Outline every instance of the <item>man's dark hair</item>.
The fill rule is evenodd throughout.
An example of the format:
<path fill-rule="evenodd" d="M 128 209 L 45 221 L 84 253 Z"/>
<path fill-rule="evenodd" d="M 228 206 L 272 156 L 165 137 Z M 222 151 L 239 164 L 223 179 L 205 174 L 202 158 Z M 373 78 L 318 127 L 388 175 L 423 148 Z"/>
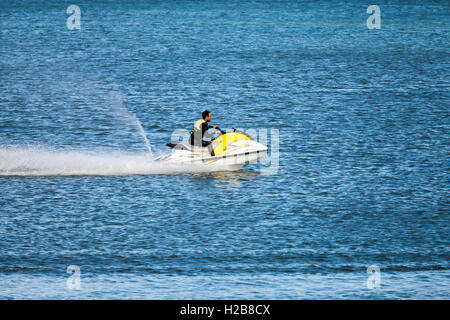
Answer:
<path fill-rule="evenodd" d="M 202 112 L 202 118 L 205 119 L 210 113 L 210 111 L 206 110 Z"/>

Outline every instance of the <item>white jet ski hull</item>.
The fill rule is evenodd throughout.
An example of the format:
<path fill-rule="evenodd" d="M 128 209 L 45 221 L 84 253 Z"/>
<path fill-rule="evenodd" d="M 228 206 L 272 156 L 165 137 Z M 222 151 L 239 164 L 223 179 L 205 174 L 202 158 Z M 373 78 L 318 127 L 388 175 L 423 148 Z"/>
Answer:
<path fill-rule="evenodd" d="M 171 155 L 159 159 L 164 160 L 171 164 L 176 164 L 186 166 L 192 166 L 194 170 L 209 171 L 231 171 L 238 170 L 245 165 L 257 162 L 261 158 L 267 154 L 267 147 L 255 141 L 249 140 L 234 142 L 228 149 L 226 153 L 212 157 L 207 147 L 201 148 L 196 147 L 193 152 L 191 146 L 183 145 L 187 148 L 175 148 Z M 187 149 L 191 147 L 191 151 Z"/>

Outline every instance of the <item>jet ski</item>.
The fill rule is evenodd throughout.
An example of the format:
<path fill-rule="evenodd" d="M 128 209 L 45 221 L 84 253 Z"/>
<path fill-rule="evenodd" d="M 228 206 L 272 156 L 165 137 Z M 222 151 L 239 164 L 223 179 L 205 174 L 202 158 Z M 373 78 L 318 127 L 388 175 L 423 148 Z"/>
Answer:
<path fill-rule="evenodd" d="M 194 146 L 183 142 L 175 144 L 171 143 L 166 145 L 173 149 L 172 153 L 160 160 L 170 161 L 171 163 L 192 165 L 199 166 L 208 171 L 225 171 L 238 170 L 243 166 L 255 162 L 262 157 L 266 155 L 268 147 L 256 141 L 247 134 L 243 132 L 233 129 L 232 132 L 219 131 L 221 132 L 217 137 L 212 140 L 210 145 L 206 147 Z"/>

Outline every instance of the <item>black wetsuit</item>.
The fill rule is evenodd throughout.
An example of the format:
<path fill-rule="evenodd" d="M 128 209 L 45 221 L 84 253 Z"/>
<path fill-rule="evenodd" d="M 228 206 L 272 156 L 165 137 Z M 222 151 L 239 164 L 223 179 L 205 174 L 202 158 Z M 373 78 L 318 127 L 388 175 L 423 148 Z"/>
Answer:
<path fill-rule="evenodd" d="M 201 131 L 195 131 L 194 128 L 191 132 L 190 141 L 191 145 L 193 145 L 200 146 L 200 142 L 203 147 L 207 146 L 212 142 L 210 141 L 205 141 L 204 142 L 203 137 L 206 131 L 213 127 L 208 125 L 208 122 L 203 122 L 201 125 Z"/>

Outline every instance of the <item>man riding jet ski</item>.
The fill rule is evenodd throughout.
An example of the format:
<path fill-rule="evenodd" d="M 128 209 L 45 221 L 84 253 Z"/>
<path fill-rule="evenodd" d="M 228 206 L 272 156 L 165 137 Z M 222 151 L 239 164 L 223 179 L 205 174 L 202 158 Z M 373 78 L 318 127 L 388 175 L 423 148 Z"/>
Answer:
<path fill-rule="evenodd" d="M 212 143 L 210 142 L 212 141 L 207 141 L 203 140 L 203 137 L 207 131 L 211 128 L 213 128 L 217 130 L 221 130 L 216 126 L 209 126 L 209 124 L 208 124 L 211 120 L 211 115 L 210 111 L 206 110 L 202 113 L 202 119 L 196 121 L 194 126 L 192 130 L 191 131 L 190 141 L 191 145 L 201 146 L 205 147 Z M 217 135 L 221 131 L 216 131 Z"/>
<path fill-rule="evenodd" d="M 255 162 L 266 154 L 267 147 L 257 142 L 243 132 L 236 131 L 235 129 L 231 132 L 226 132 L 221 130 L 216 126 L 209 126 L 208 123 L 211 119 L 211 113 L 206 109 L 202 114 L 203 119 L 198 120 L 195 124 L 191 132 L 189 145 L 181 142 L 176 144 L 170 143 L 166 145 L 174 149 L 172 154 L 164 158 L 173 162 L 207 166 L 209 170 L 236 170 L 247 164 Z M 211 141 L 203 141 L 204 137 L 208 138 L 207 130 L 211 128 L 216 129 L 217 137 Z"/>

